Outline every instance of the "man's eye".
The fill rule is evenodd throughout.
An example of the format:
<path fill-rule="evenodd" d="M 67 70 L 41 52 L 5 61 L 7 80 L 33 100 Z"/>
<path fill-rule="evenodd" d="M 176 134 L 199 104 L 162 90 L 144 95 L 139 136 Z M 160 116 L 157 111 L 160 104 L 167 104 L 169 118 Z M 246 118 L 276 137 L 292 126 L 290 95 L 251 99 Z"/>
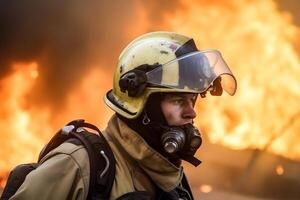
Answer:
<path fill-rule="evenodd" d="M 183 102 L 183 100 L 181 99 L 177 99 L 173 101 L 176 103 L 174 104 L 182 104 Z"/>

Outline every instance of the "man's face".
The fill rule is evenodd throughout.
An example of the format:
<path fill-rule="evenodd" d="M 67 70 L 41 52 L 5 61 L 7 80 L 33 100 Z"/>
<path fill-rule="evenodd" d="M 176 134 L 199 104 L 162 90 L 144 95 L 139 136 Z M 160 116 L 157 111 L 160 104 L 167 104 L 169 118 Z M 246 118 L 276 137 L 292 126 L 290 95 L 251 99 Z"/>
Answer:
<path fill-rule="evenodd" d="M 168 125 L 173 126 L 178 126 L 183 125 L 188 123 L 192 123 L 194 118 L 196 117 L 196 113 L 194 109 L 195 99 L 196 101 L 197 96 L 196 94 L 186 93 L 169 93 L 167 94 L 166 94 L 161 102 L 161 108 L 166 120 L 167 120 Z"/>

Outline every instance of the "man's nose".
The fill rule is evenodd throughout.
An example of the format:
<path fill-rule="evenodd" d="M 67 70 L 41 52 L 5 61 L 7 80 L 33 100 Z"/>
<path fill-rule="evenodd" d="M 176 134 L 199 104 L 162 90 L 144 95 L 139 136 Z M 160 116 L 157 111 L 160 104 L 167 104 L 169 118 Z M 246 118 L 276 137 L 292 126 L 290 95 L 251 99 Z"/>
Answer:
<path fill-rule="evenodd" d="M 188 103 L 185 107 L 183 114 L 183 116 L 184 118 L 193 119 L 197 116 L 196 111 L 195 111 L 193 103 Z"/>

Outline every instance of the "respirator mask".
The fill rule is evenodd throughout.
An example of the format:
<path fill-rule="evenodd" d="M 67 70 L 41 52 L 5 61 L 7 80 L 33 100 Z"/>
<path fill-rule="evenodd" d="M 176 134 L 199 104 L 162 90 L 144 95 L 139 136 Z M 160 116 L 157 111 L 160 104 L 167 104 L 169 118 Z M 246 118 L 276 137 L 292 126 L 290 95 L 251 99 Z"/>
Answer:
<path fill-rule="evenodd" d="M 191 124 L 189 124 L 191 123 L 179 126 L 161 126 L 162 133 L 161 136 L 161 144 L 165 152 L 170 155 L 175 155 L 189 162 L 195 166 L 197 166 L 202 162 L 193 156 L 200 147 L 202 143 L 202 139 L 199 130 Z"/>

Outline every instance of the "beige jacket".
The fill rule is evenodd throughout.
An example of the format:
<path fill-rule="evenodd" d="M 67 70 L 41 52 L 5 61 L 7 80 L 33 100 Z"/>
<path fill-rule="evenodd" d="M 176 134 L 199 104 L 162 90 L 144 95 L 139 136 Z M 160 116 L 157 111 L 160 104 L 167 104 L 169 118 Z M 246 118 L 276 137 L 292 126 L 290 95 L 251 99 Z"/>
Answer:
<path fill-rule="evenodd" d="M 144 141 L 142 137 L 135 132 L 114 115 L 109 122 L 107 129 L 103 133 L 107 139 L 113 151 L 116 161 L 116 174 L 111 193 L 110 199 L 116 199 L 124 194 L 135 191 L 147 191 L 151 193 L 155 196 L 155 191 L 154 182 L 164 191 L 170 191 L 179 185 L 183 174 L 182 166 L 179 168 L 175 166 L 153 149 Z M 26 200 L 38 199 L 42 200 L 46 199 L 48 200 L 69 199 L 84 200 L 87 196 L 89 185 L 89 165 L 87 153 L 83 146 L 79 146 L 69 143 L 64 143 L 52 151 L 43 158 L 42 163 L 37 169 L 28 174 L 24 182 L 15 195 L 10 199 L 15 200 L 19 199 Z"/>

